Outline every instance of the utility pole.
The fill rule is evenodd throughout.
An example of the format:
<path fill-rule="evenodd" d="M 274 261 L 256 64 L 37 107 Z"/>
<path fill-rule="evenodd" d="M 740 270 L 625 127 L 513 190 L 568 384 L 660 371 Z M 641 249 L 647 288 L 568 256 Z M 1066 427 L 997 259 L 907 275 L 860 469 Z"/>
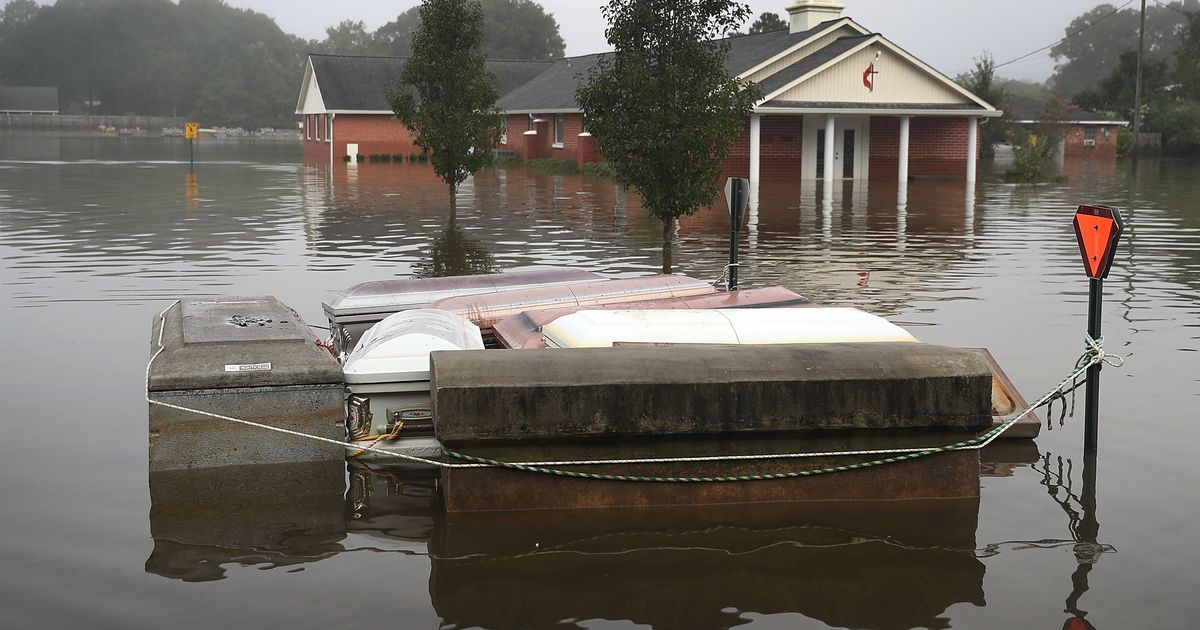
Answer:
<path fill-rule="evenodd" d="M 1135 96 L 1133 130 L 1134 138 L 1134 144 L 1132 150 L 1132 155 L 1135 161 L 1138 157 L 1141 122 L 1142 69 L 1143 65 L 1146 10 L 1146 0 L 1141 0 L 1139 39 L 1135 85 Z"/>

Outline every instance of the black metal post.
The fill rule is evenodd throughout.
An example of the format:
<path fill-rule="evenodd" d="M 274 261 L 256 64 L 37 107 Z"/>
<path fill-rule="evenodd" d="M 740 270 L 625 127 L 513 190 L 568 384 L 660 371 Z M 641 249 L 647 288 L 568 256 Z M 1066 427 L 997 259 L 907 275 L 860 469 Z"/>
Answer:
<path fill-rule="evenodd" d="M 738 291 L 738 252 L 739 246 L 740 210 L 742 206 L 742 199 L 745 194 L 744 188 L 739 180 L 734 180 L 730 197 L 731 205 L 730 210 L 731 224 L 728 279 L 727 287 L 729 291 Z"/>
<path fill-rule="evenodd" d="M 1098 431 L 1099 381 L 1102 364 L 1096 363 L 1088 368 L 1085 392 L 1085 438 L 1084 451 L 1086 455 L 1097 452 Z M 1097 340 L 1101 337 L 1101 313 L 1103 286 L 1103 280 L 1098 278 L 1091 278 L 1090 283 L 1088 318 L 1088 335 Z"/>
<path fill-rule="evenodd" d="M 189 166 L 194 168 L 194 140 L 189 138 Z"/>

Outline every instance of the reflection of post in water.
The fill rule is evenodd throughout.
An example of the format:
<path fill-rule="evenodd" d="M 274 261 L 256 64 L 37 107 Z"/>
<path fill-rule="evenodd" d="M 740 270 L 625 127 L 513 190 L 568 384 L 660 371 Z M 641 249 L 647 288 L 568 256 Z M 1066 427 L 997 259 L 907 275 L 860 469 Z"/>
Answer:
<path fill-rule="evenodd" d="M 477 240 L 469 238 L 463 230 L 457 226 L 456 222 L 452 219 L 440 236 L 433 241 L 427 259 L 416 263 L 414 272 L 416 277 L 425 278 L 494 273 L 496 269 L 495 259 Z"/>
<path fill-rule="evenodd" d="M 1064 611 L 1072 615 L 1063 625 L 1064 630 L 1081 630 L 1095 628 L 1086 618 L 1088 612 L 1079 608 L 1079 601 L 1089 587 L 1088 578 L 1093 566 L 1098 562 L 1102 554 L 1116 551 L 1112 546 L 1098 543 L 1099 524 L 1097 518 L 1096 487 L 1096 454 L 1085 454 L 1082 475 L 1082 487 L 1077 495 L 1074 485 L 1072 460 L 1057 457 L 1055 465 L 1051 464 L 1051 455 L 1047 452 L 1038 465 L 1032 467 L 1043 475 L 1042 484 L 1046 486 L 1049 494 L 1068 516 L 1068 527 L 1072 540 L 1062 542 L 1071 543 L 1078 566 L 1072 574 L 1072 591 L 1067 598 Z"/>
<path fill-rule="evenodd" d="M 190 210 L 199 208 L 198 178 L 194 171 L 189 170 L 185 176 L 185 186 L 186 208 Z"/>
<path fill-rule="evenodd" d="M 1076 630 L 1093 629 L 1093 625 L 1086 620 L 1087 611 L 1078 608 L 1079 600 L 1088 589 L 1088 574 L 1103 552 L 1112 550 L 1097 543 L 1099 526 L 1096 514 L 1096 453 L 1084 455 L 1083 482 L 1082 495 L 1079 500 L 1083 515 L 1075 524 L 1074 530 L 1076 541 L 1074 551 L 1078 565 L 1072 576 L 1072 590 L 1066 601 L 1065 611 L 1073 615 L 1064 624 L 1064 629 Z"/>

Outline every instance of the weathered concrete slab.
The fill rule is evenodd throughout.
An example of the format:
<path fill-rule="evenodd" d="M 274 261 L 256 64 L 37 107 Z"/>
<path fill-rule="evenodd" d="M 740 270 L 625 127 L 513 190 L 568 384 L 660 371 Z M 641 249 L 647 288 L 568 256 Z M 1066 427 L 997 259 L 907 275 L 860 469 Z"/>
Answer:
<path fill-rule="evenodd" d="M 848 429 L 886 429 L 931 427 L 973 429 L 987 427 L 991 421 L 991 375 L 987 363 L 974 352 L 923 344 L 893 343 L 758 346 L 680 346 L 669 348 L 572 349 L 435 352 L 431 356 L 431 380 L 436 436 L 444 443 L 543 438 L 572 438 Z"/>
<path fill-rule="evenodd" d="M 316 337 L 295 311 L 271 296 L 247 297 L 230 297 L 184 300 L 167 311 L 162 339 L 163 352 L 155 359 L 149 377 L 150 391 L 187 390 L 342 383 L 341 367 L 327 351 L 316 345 Z M 159 319 L 155 316 L 151 339 L 151 353 L 157 351 Z"/>
<path fill-rule="evenodd" d="M 155 317 L 151 338 L 151 353 L 157 352 L 160 337 L 163 349 L 151 366 L 148 383 L 152 400 L 339 440 L 344 440 L 344 390 L 340 367 L 329 353 L 315 344 L 315 336 L 293 310 L 271 297 L 230 297 L 183 301 L 169 309 L 162 321 Z M 149 469 L 153 471 L 237 465 L 343 460 L 344 448 L 153 404 L 149 414 Z"/>
<path fill-rule="evenodd" d="M 153 471 L 238 465 L 345 460 L 345 449 L 338 446 L 156 405 L 149 405 L 149 469 Z M 344 440 L 344 388 L 340 385 L 303 385 L 291 387 L 211 389 L 206 390 L 155 392 L 150 395 L 155 400 L 337 440 Z"/>
<path fill-rule="evenodd" d="M 535 510 L 613 508 L 817 501 L 863 501 L 962 498 L 978 497 L 979 460 L 977 451 L 955 451 L 872 468 L 806 477 L 762 481 L 689 483 L 610 481 L 574 478 L 497 468 L 450 468 L 442 470 L 442 493 L 447 513 Z M 728 435 L 719 437 L 481 443 L 461 448 L 468 454 L 509 462 L 654 459 L 663 458 L 756 455 L 936 446 L 957 442 L 973 434 L 960 431 L 858 431 L 795 435 Z M 731 476 L 810 470 L 877 459 L 869 456 L 848 456 L 685 462 L 637 463 L 548 467 L 556 469 L 622 475 L 674 477 Z"/>

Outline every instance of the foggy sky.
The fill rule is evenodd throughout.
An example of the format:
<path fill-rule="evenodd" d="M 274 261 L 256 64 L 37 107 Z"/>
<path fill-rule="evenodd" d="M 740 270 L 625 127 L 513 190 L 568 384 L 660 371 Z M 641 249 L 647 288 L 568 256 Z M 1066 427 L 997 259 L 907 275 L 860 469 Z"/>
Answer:
<path fill-rule="evenodd" d="M 973 58 L 986 48 L 1000 63 L 1051 43 L 1062 37 L 1065 28 L 1073 18 L 1101 3 L 1097 0 L 842 0 L 846 14 L 867 28 L 874 30 L 951 77 L 971 67 Z M 420 1 L 416 0 L 336 0 L 226 0 L 229 5 L 253 9 L 271 15 L 283 30 L 306 38 L 323 39 L 324 29 L 344 19 L 363 20 L 372 31 Z M 607 50 L 600 0 L 539 0 L 557 20 L 569 55 L 587 54 Z M 1054 63 L 1046 52 L 998 70 L 1001 76 L 1042 81 L 1053 72 Z M 754 14 L 772 10 L 786 19 L 785 8 L 792 0 L 750 0 Z M 1125 0 L 1116 0 L 1112 4 L 1120 6 Z"/>

